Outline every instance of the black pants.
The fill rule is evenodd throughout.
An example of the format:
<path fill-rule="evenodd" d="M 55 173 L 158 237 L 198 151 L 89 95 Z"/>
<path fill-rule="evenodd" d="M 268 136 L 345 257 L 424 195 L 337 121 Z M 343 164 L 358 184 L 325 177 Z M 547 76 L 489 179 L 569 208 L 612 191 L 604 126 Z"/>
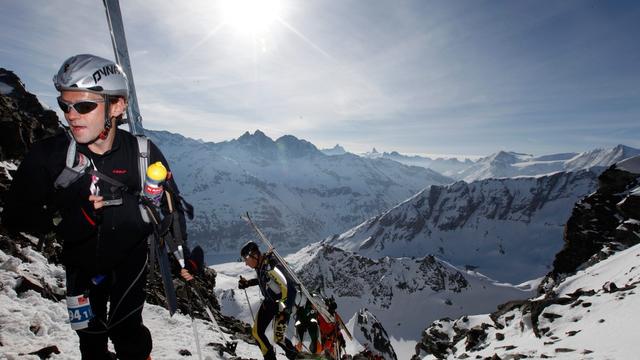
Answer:
<path fill-rule="evenodd" d="M 314 353 L 318 353 L 318 337 L 319 329 L 318 324 L 316 319 L 305 319 L 305 321 L 300 321 L 296 322 L 296 330 L 300 343 L 303 343 L 304 335 L 307 331 L 311 340 L 309 352 Z"/>
<path fill-rule="evenodd" d="M 271 321 L 274 321 L 273 327 L 274 331 L 274 340 L 285 352 L 288 359 L 296 359 L 296 350 L 290 340 L 285 337 L 288 318 L 283 319 L 277 316 L 278 312 L 278 306 L 274 301 L 264 300 L 258 311 L 252 331 L 253 337 L 257 340 L 265 360 L 276 360 L 274 349 L 265 334 L 266 329 Z"/>
<path fill-rule="evenodd" d="M 92 311 L 94 316 L 90 323 L 88 328 L 76 331 L 79 337 L 82 359 L 90 360 L 112 360 L 111 356 L 107 349 L 108 339 L 111 339 L 118 358 L 124 360 L 146 360 L 151 352 L 152 344 L 150 332 L 143 324 L 141 315 L 146 295 L 145 291 L 146 279 L 146 257 L 136 256 L 141 254 L 133 254 L 109 274 L 101 274 L 107 276 L 97 285 L 92 285 L 91 280 L 95 275 L 89 275 L 79 269 L 67 269 L 67 288 L 68 292 L 77 294 L 88 291 Z M 107 307 L 108 300 L 110 302 L 108 312 Z"/>

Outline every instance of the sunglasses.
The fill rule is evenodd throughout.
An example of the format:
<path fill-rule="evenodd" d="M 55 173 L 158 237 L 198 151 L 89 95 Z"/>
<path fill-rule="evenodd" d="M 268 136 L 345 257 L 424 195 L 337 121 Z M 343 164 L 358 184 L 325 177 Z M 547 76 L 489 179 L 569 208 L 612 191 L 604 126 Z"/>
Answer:
<path fill-rule="evenodd" d="M 58 97 L 57 100 L 59 106 L 64 113 L 69 113 L 73 109 L 80 114 L 86 114 L 91 112 L 97 108 L 99 103 L 104 103 L 104 100 L 85 100 L 74 103 L 68 103 L 61 99 L 61 97 Z"/>

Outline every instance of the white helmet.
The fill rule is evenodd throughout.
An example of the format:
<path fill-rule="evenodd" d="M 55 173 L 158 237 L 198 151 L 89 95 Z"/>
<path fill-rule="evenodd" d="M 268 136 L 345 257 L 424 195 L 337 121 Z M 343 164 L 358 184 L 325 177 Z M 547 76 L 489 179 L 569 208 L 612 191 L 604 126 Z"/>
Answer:
<path fill-rule="evenodd" d="M 81 54 L 70 57 L 63 63 L 58 72 L 53 78 L 55 88 L 59 91 L 88 91 L 98 94 L 128 98 L 128 81 L 121 67 L 112 61 L 94 55 L 86 54 Z"/>

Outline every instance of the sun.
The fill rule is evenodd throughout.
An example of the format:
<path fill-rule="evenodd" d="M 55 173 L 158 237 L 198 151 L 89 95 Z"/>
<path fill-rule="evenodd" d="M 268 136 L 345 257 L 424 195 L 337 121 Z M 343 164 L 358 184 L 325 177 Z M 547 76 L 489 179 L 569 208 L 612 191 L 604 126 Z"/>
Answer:
<path fill-rule="evenodd" d="M 222 17 L 224 24 L 232 27 L 237 31 L 251 35 L 263 34 L 269 31 L 272 24 L 281 19 L 282 13 L 282 6 L 281 1 L 277 0 L 221 0 L 219 4 Z"/>

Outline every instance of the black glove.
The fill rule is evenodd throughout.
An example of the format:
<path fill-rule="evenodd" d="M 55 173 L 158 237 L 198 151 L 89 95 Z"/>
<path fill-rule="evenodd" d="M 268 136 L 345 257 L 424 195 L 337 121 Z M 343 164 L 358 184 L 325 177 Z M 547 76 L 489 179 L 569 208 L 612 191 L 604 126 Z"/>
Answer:
<path fill-rule="evenodd" d="M 245 288 L 249 287 L 249 281 L 243 277 L 241 275 L 238 284 L 238 288 L 241 289 L 247 289 Z"/>
<path fill-rule="evenodd" d="M 195 246 L 192 250 L 187 258 L 185 262 L 185 267 L 191 275 L 198 276 L 204 274 L 204 256 L 202 248 L 199 246 Z"/>

